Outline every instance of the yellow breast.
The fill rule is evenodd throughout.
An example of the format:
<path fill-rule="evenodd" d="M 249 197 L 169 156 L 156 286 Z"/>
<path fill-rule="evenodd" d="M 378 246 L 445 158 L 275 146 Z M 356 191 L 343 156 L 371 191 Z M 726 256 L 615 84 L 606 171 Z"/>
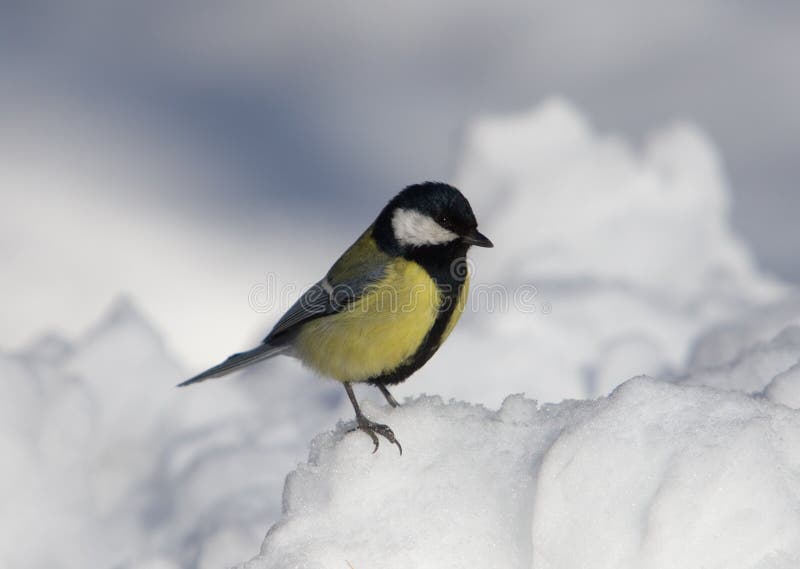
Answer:
<path fill-rule="evenodd" d="M 395 368 L 410 358 L 416 351 L 435 322 L 441 301 L 441 296 L 433 280 L 417 263 L 400 259 L 390 264 L 384 279 L 366 292 L 361 298 L 342 312 L 313 320 L 303 325 L 294 344 L 296 354 L 302 362 L 321 374 L 342 381 L 354 382 L 363 381 Z"/>

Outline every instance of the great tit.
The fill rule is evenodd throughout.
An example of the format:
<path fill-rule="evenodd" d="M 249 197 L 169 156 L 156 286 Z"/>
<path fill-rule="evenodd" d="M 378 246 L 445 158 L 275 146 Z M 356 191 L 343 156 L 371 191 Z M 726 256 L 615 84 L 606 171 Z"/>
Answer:
<path fill-rule="evenodd" d="M 351 383 L 364 382 L 377 386 L 392 408 L 399 405 L 386 387 L 404 381 L 430 359 L 449 335 L 463 312 L 468 291 L 469 279 L 466 254 L 470 246 L 493 247 L 492 242 L 477 230 L 477 221 L 469 203 L 459 190 L 445 183 L 427 182 L 406 187 L 388 203 L 374 221 L 334 264 L 325 277 L 307 290 L 281 318 L 259 346 L 231 356 L 223 362 L 178 385 L 183 386 L 224 375 L 280 354 L 291 355 L 318 373 L 342 382 L 355 411 L 357 427 L 371 437 L 377 452 L 380 435 L 403 450 L 391 429 L 364 416 L 354 395 Z"/>

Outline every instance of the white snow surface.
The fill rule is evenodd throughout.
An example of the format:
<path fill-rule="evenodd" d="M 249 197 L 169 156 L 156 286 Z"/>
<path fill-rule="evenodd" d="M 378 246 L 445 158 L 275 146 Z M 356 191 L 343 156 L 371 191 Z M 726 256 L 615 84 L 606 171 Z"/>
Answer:
<path fill-rule="evenodd" d="M 772 401 L 800 409 L 800 297 L 795 295 L 780 302 L 775 303 L 730 322 L 715 327 L 701 336 L 695 344 L 689 364 L 689 373 L 679 380 L 687 384 L 712 386 L 718 389 L 733 390 L 762 395 Z"/>
<path fill-rule="evenodd" d="M 233 377 L 177 391 L 173 386 L 196 370 L 179 365 L 168 346 L 173 344 L 131 300 L 120 300 L 85 334 L 72 338 L 49 332 L 24 349 L 0 354 L 0 567 L 154 569 L 226 567 L 251 558 L 275 521 L 252 567 L 524 567 L 706 567 L 789 568 L 798 566 L 798 444 L 800 396 L 800 301 L 758 270 L 727 224 L 727 188 L 711 143 L 695 128 L 681 124 L 656 134 L 640 153 L 615 137 L 595 133 L 580 113 L 563 101 L 552 101 L 521 115 L 479 120 L 469 129 L 457 179 L 497 247 L 474 252 L 473 304 L 437 357 L 394 392 L 406 404 L 396 411 L 365 401 L 367 414 L 392 426 L 403 444 L 404 456 L 385 442 L 374 456 L 364 433 L 350 433 L 353 412 L 338 383 L 320 381 L 289 358 L 276 358 Z M 486 297 L 504 286 L 510 305 L 488 308 Z M 246 345 L 216 347 L 207 364 Z M 381 399 L 368 387 L 357 389 L 358 398 Z M 212 331 L 218 336 L 229 334 L 224 321 Z"/>
<path fill-rule="evenodd" d="M 163 348 L 163 340 L 128 300 L 119 300 L 101 322 L 73 345 L 54 337 L 46 338 L 23 355 L 0 354 L 0 378 L 4 394 L 0 403 L 0 567 L 43 568 L 161 567 L 158 563 L 173 563 L 175 567 L 209 568 L 233 565 L 256 547 L 269 524 L 279 513 L 279 496 L 285 474 L 304 455 L 308 439 L 347 412 L 338 408 L 341 388 L 311 378 L 289 359 L 276 361 L 271 370 L 281 380 L 240 381 L 209 383 L 204 389 L 178 390 L 173 386 L 186 375 Z"/>
<path fill-rule="evenodd" d="M 253 553 L 271 521 L 278 519 L 283 478 L 305 454 L 305 443 L 316 433 L 308 460 L 289 475 L 283 493 L 283 515 L 264 540 L 262 554 L 241 567 L 448 567 L 486 565 L 510 567 L 662 567 L 791 568 L 800 561 L 800 412 L 787 407 L 798 394 L 797 373 L 780 398 L 781 378 L 790 377 L 792 368 L 781 350 L 762 356 L 767 368 L 780 371 L 770 384 L 767 397 L 696 385 L 706 372 L 671 383 L 643 377 L 631 380 L 603 399 L 540 404 L 519 394 L 507 397 L 499 410 L 423 395 L 394 410 L 366 402 L 363 408 L 373 418 L 391 425 L 404 445 L 403 455 L 385 441 L 375 455 L 365 434 L 349 431 L 351 412 L 337 385 L 315 380 L 287 359 L 274 362 L 272 379 L 259 367 L 243 378 L 186 391 L 171 388 L 181 374 L 154 331 L 129 302 L 120 302 L 100 324 L 73 345 L 51 336 L 23 356 L 0 356 L 0 373 L 7 397 L 0 400 L 0 500 L 0 567 L 121 567 L 128 569 L 230 566 Z M 760 339 L 726 365 L 731 378 L 738 378 Z M 791 323 L 766 344 L 791 345 L 797 328 Z"/>
<path fill-rule="evenodd" d="M 523 392 L 537 400 L 552 401 L 608 394 L 621 380 L 640 374 L 681 373 L 695 337 L 712 325 L 734 318 L 759 305 L 782 298 L 784 288 L 758 270 L 746 249 L 729 227 L 729 193 L 716 151 L 701 129 L 684 122 L 655 131 L 640 150 L 617 136 L 596 132 L 578 110 L 562 99 L 553 99 L 520 114 L 477 119 L 467 130 L 455 182 L 470 199 L 483 232 L 496 243 L 493 249 L 472 251 L 474 274 L 471 313 L 465 316 L 463 329 L 422 372 L 427 392 L 497 406 L 508 392 Z M 448 373 L 466 353 L 476 355 L 460 367 L 464 381 L 451 381 Z M 497 361 L 503 362 L 503 382 L 484 381 L 497 374 Z M 400 392 L 410 396 L 419 390 L 409 381 Z M 508 306 L 495 300 L 501 289 L 507 292 Z"/>
<path fill-rule="evenodd" d="M 398 409 L 369 409 L 376 418 L 391 423 L 405 450 L 402 457 L 388 444 L 373 455 L 368 437 L 341 429 L 315 438 L 309 461 L 289 476 L 284 492 L 284 518 L 269 531 L 259 555 L 240 569 L 326 568 L 346 567 L 379 569 L 488 567 L 558 569 L 594 567 L 624 569 L 798 567 L 800 555 L 800 413 L 763 400 L 707 388 L 680 386 L 643 377 L 629 380 L 609 396 L 592 401 L 571 401 L 543 406 L 520 395 L 509 396 L 498 410 L 430 397 L 419 398 Z"/>

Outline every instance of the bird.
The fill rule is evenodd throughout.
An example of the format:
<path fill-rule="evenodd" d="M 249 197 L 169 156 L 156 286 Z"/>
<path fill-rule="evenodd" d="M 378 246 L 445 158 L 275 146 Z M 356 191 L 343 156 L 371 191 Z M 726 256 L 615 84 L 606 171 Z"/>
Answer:
<path fill-rule="evenodd" d="M 469 268 L 466 257 L 470 246 L 492 248 L 494 243 L 478 230 L 478 223 L 469 202 L 457 188 L 442 182 L 424 182 L 406 187 L 391 199 L 374 221 L 338 259 L 323 278 L 308 289 L 277 322 L 261 344 L 250 350 L 234 354 L 219 364 L 179 384 L 183 387 L 227 374 L 278 355 L 291 355 L 318 374 L 341 382 L 355 411 L 356 425 L 352 430 L 364 431 L 374 443 L 373 453 L 379 449 L 379 435 L 396 446 L 402 455 L 402 446 L 389 426 L 372 421 L 363 414 L 353 391 L 354 382 L 375 385 L 393 408 L 399 405 L 387 387 L 404 381 L 427 362 L 449 336 L 464 310 L 469 288 Z"/>

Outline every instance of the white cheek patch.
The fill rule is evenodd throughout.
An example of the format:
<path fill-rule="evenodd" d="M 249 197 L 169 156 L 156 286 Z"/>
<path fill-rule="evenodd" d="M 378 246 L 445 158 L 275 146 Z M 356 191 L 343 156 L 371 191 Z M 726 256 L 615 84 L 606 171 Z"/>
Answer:
<path fill-rule="evenodd" d="M 431 217 L 414 210 L 398 208 L 394 213 L 392 219 L 392 226 L 395 238 L 403 245 L 408 246 L 438 245 L 452 241 L 458 238 L 457 234 L 441 226 Z"/>

